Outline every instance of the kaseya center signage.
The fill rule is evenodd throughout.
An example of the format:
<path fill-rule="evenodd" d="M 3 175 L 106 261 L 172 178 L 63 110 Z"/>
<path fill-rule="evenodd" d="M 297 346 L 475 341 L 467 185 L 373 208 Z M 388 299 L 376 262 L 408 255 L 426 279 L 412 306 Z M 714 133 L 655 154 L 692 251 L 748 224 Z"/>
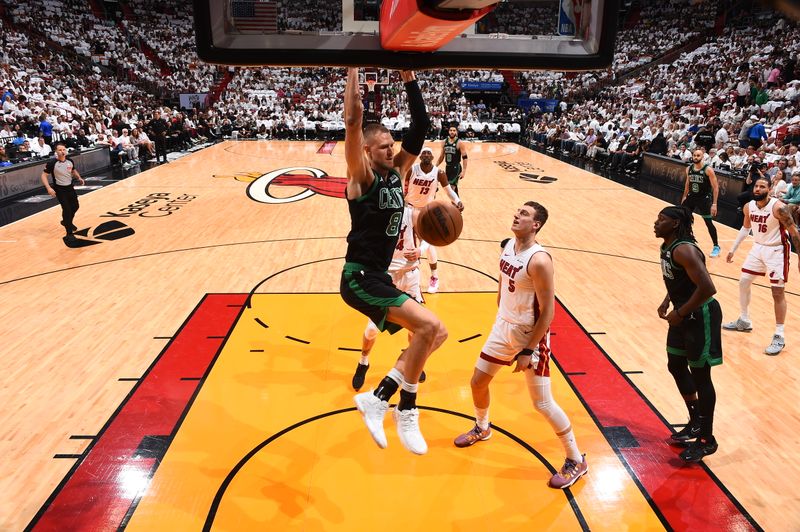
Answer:
<path fill-rule="evenodd" d="M 174 214 L 198 196 L 183 193 L 179 194 L 167 192 L 154 192 L 121 208 L 101 214 L 99 218 L 113 218 L 93 228 L 89 227 L 75 230 L 71 238 L 69 236 L 64 238 L 64 243 L 71 248 L 82 248 L 129 237 L 135 234 L 135 229 L 118 219 L 128 219 L 128 224 L 133 217 L 150 218 L 162 218 Z"/>
<path fill-rule="evenodd" d="M 497 160 L 493 162 L 504 171 L 518 174 L 519 179 L 529 182 L 543 184 L 549 184 L 557 181 L 557 177 L 543 175 L 545 171 L 530 163 L 522 161 L 509 162 Z"/>
<path fill-rule="evenodd" d="M 168 192 L 154 192 L 124 207 L 100 215 L 100 217 L 107 218 L 127 218 L 135 216 L 146 218 L 158 218 L 172 215 L 197 197 L 196 195 L 184 194 L 176 194 Z"/>

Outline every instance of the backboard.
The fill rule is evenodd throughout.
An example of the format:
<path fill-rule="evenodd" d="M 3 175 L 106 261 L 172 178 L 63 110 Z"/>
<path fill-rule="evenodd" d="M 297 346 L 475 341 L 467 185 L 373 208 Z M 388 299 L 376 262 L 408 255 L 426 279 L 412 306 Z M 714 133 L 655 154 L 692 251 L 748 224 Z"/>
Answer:
<path fill-rule="evenodd" d="M 607 68 L 612 62 L 619 0 L 505 0 L 445 45 L 434 52 L 401 52 L 382 49 L 380 34 L 381 0 L 295 0 L 288 2 L 273 0 L 193 0 L 198 54 L 205 62 L 233 65 L 305 66 L 367 66 L 400 69 L 450 68 L 467 69 L 560 70 L 575 71 Z M 476 0 L 410 0 L 422 10 L 451 14 L 461 12 L 451 6 Z M 394 13 L 395 6 L 406 0 L 383 0 L 391 3 L 383 12 Z"/>

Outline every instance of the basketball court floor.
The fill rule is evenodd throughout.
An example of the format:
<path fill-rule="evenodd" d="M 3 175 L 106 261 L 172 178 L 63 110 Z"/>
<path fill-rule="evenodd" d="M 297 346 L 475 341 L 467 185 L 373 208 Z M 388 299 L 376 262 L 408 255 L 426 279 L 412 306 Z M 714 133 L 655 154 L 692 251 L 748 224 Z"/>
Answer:
<path fill-rule="evenodd" d="M 797 352 L 800 299 L 794 278 L 788 285 L 787 349 L 776 358 L 762 354 L 775 328 L 770 289 L 762 281 L 753 288 L 753 333 L 723 333 L 725 364 L 713 370 L 718 399 L 715 432 L 721 447 L 701 465 L 683 465 L 665 439 L 687 419 L 684 405 L 666 368 L 666 325 L 655 312 L 664 295 L 653 223 L 664 202 L 515 144 L 469 144 L 469 171 L 459 188 L 465 205 L 462 238 L 439 251 L 441 292 L 425 298 L 449 329 L 449 339 L 427 364 L 428 381 L 420 386 L 421 428 L 431 448 L 426 456 L 413 456 L 400 446 L 391 420 L 387 420 L 388 449 L 376 448 L 353 405 L 350 384 L 366 320 L 342 303 L 337 290 L 350 222 L 343 196 L 345 169 L 342 142 L 225 142 L 81 196 L 79 247 L 65 247 L 56 207 L 0 228 L 0 322 L 4 367 L 0 397 L 3 407 L 0 530 L 73 530 L 397 530 L 703 530 L 800 530 L 800 470 L 795 459 L 800 427 Z M 500 241 L 508 236 L 516 207 L 535 199 L 551 211 L 539 239 L 555 257 L 557 307 L 553 328 L 553 393 L 571 419 L 590 472 L 567 492 L 546 488 L 546 480 L 563 462 L 562 448 L 547 423 L 534 412 L 522 377 L 505 370 L 492 383 L 494 438 L 467 449 L 454 448 L 453 438 L 473 425 L 469 381 L 473 365 L 494 318 Z M 726 319 L 738 314 L 737 272 L 751 244 L 745 242 L 731 265 L 721 259 L 707 259 Z M 365 386 L 375 386 L 406 342 L 402 334 L 379 336 Z M 724 257 L 736 230 L 719 226 Z M 712 246 L 701 222 L 695 228 L 703 250 Z"/>

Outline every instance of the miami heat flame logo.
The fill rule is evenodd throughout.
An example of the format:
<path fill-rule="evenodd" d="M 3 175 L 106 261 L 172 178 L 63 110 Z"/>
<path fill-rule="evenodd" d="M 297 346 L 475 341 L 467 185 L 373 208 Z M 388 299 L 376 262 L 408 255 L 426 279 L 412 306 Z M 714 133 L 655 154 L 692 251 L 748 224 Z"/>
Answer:
<path fill-rule="evenodd" d="M 239 181 L 248 182 L 247 194 L 249 198 L 260 203 L 277 204 L 282 204 L 300 201 L 316 194 L 337 198 L 344 198 L 347 183 L 347 179 L 342 177 L 332 177 L 322 170 L 309 167 L 291 167 L 271 171 L 267 173 L 253 172 L 245 172 L 232 175 L 215 175 L 214 178 L 233 178 Z M 297 187 L 305 189 L 289 197 L 281 197 L 273 195 L 270 191 L 272 186 Z"/>

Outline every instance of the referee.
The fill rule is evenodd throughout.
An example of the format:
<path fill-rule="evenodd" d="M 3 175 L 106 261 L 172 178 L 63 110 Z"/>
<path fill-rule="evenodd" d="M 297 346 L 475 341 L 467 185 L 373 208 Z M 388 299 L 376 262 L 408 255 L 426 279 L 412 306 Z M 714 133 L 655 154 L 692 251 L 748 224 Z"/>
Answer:
<path fill-rule="evenodd" d="M 79 207 L 78 197 L 73 185 L 75 178 L 83 186 L 84 181 L 75 167 L 74 161 L 67 157 L 67 147 L 63 144 L 57 144 L 56 149 L 56 158 L 47 162 L 41 176 L 41 180 L 49 195 L 57 198 L 62 209 L 62 224 L 66 231 L 65 241 L 75 241 L 74 232 L 77 228 L 73 223 L 73 219 Z M 53 182 L 52 187 L 47 176 L 53 176 Z"/>

